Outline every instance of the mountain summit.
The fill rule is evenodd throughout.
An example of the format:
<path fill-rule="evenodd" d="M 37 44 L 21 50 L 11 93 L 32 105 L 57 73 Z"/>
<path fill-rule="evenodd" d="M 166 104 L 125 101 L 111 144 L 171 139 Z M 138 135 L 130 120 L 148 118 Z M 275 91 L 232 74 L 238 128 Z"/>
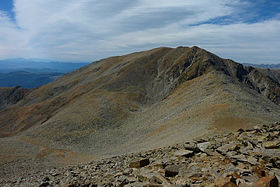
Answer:
<path fill-rule="evenodd" d="M 267 124 L 279 120 L 280 102 L 280 81 L 265 70 L 244 66 L 231 60 L 221 58 L 203 49 L 196 47 L 179 47 L 177 48 L 160 48 L 104 59 L 67 74 L 51 83 L 38 88 L 27 91 L 15 104 L 0 106 L 0 135 L 3 140 L 0 144 L 1 149 L 10 145 L 27 144 L 25 151 L 29 156 L 34 154 L 40 157 L 46 157 L 53 153 L 60 159 L 65 159 L 71 153 L 84 153 L 94 155 L 95 158 L 123 153 L 150 149 L 182 142 L 218 130 L 228 130 L 251 127 L 258 123 Z M 4 154 L 9 155 L 14 154 L 12 148 Z M 8 103 L 2 100 L 0 103 Z"/>

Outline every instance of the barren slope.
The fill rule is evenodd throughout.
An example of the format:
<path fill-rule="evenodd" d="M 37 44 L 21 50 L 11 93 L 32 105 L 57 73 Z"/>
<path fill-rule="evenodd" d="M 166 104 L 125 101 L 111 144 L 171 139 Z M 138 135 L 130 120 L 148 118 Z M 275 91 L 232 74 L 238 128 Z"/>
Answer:
<path fill-rule="evenodd" d="M 49 167 L 50 163 L 71 163 L 112 155 L 149 149 L 182 142 L 207 133 L 213 133 L 217 130 L 229 130 L 250 127 L 258 123 L 265 124 L 279 120 L 280 102 L 280 90 L 279 81 L 254 68 L 245 67 L 230 60 L 222 59 L 202 49 L 196 48 L 179 47 L 175 49 L 169 48 L 160 48 L 118 57 L 113 57 L 99 61 L 66 75 L 55 81 L 32 91 L 16 104 L 8 107 L 0 111 L 0 136 L 4 137 L 0 143 L 2 161 L 9 159 L 13 161 L 9 156 L 21 155 L 20 159 L 46 159 L 44 164 Z"/>

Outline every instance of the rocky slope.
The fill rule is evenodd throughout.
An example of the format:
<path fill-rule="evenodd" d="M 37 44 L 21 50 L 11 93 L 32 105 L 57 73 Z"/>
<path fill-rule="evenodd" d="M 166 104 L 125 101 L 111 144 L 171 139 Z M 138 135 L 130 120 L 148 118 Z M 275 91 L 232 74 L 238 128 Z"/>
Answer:
<path fill-rule="evenodd" d="M 197 47 L 180 47 L 176 48 L 159 48 L 127 55 L 109 58 L 98 61 L 64 76 L 51 83 L 30 91 L 15 104 L 5 106 L 0 112 L 0 158 L 0 165 L 6 168 L 9 172 L 2 175 L 11 177 L 17 176 L 19 169 L 26 175 L 55 165 L 60 166 L 92 160 L 110 156 L 149 150 L 184 142 L 205 134 L 214 134 L 218 131 L 231 131 L 240 128 L 249 128 L 257 124 L 267 124 L 279 120 L 280 102 L 279 81 L 259 70 L 251 67 L 245 67 L 230 60 L 220 58 L 213 54 Z"/>
<path fill-rule="evenodd" d="M 280 69 L 258 69 L 262 74 L 266 76 L 279 83 L 280 81 Z"/>
<path fill-rule="evenodd" d="M 240 186 L 275 187 L 279 186 L 280 176 L 280 123 L 269 124 L 262 126 L 258 125 L 251 129 L 244 130 L 242 129 L 232 133 L 200 138 L 195 140 L 172 146 L 133 154 L 127 154 L 92 162 L 82 165 L 77 165 L 54 169 L 36 174 L 31 177 L 14 179 L 9 181 L 4 179 L 0 182 L 3 186 L 215 186 L 219 187 L 224 186 Z"/>
<path fill-rule="evenodd" d="M 0 110 L 6 108 L 11 105 L 15 104 L 21 100 L 26 94 L 27 96 L 28 90 L 23 88 L 22 88 L 18 86 L 13 88 L 5 87 L 0 87 Z"/>

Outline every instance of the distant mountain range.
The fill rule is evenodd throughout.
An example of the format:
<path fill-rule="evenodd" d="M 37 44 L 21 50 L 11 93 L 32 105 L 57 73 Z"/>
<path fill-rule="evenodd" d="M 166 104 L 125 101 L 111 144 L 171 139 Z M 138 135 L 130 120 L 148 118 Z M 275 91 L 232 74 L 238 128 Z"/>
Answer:
<path fill-rule="evenodd" d="M 249 66 L 250 66 L 258 68 L 274 69 L 280 69 L 280 64 L 253 64 L 245 63 L 242 65 Z"/>
<path fill-rule="evenodd" d="M 38 72 L 52 72 L 67 73 L 75 70 L 84 66 L 88 64 L 89 63 L 83 62 L 66 62 L 52 61 L 36 59 L 7 59 L 3 60 L 0 60 L 0 73 L 7 73 L 17 71 Z"/>
<path fill-rule="evenodd" d="M 61 62 L 51 61 L 40 59 L 8 59 L 4 60 L 0 60 L 0 87 L 11 87 L 20 86 L 24 88 L 33 88 L 38 87 L 53 81 L 54 80 L 64 74 L 73 71 L 82 67 L 88 64 L 83 62 L 79 63 L 75 62 Z"/>
<path fill-rule="evenodd" d="M 49 72 L 35 73 L 23 71 L 15 71 L 17 72 L 4 73 L 0 73 L 0 87 L 11 87 L 20 86 L 24 88 L 33 88 L 38 87 L 53 81 L 62 75 L 64 74 L 62 73 L 53 72 L 47 73 Z"/>

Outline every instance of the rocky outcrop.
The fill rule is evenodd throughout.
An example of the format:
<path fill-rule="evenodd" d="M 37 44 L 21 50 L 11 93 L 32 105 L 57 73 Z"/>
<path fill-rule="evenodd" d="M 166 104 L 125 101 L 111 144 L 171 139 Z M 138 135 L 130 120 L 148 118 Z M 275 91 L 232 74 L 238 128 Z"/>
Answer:
<path fill-rule="evenodd" d="M 14 181 L 6 181 L 3 178 L 0 185 L 9 186 L 104 186 L 233 186 L 278 187 L 280 178 L 280 149 L 279 144 L 269 144 L 268 142 L 280 142 L 280 123 L 276 123 L 271 125 L 259 126 L 245 130 L 241 129 L 233 133 L 217 135 L 209 137 L 203 137 L 194 141 L 163 148 L 132 154 L 123 155 L 92 162 L 82 165 L 71 166 L 64 168 L 53 169 L 36 175 L 31 177 L 15 179 Z"/>
<path fill-rule="evenodd" d="M 253 90 L 254 89 L 271 100 L 272 101 L 277 104 L 280 104 L 280 84 L 279 80 L 268 75 L 263 74 L 261 70 L 246 67 L 246 68 L 248 71 L 247 79 L 245 80 L 247 81 L 246 83 L 252 86 Z"/>
<path fill-rule="evenodd" d="M 28 90 L 23 88 L 19 86 L 12 88 L 8 88 L 0 87 L 0 110 L 5 108 L 11 105 L 15 104 L 21 100 L 28 92 Z"/>

